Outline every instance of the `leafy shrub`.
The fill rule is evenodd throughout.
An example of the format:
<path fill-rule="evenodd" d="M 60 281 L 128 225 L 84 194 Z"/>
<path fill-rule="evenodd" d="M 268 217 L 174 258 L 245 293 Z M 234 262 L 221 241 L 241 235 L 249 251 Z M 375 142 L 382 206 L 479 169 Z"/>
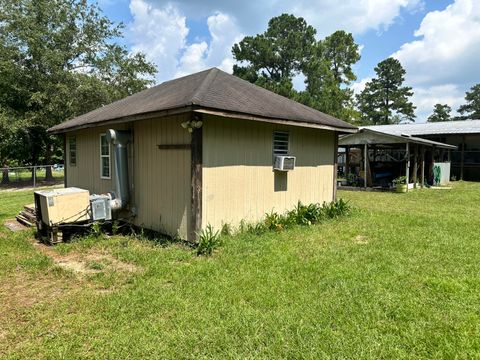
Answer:
<path fill-rule="evenodd" d="M 271 213 L 266 213 L 264 222 L 266 229 L 271 230 L 280 231 L 284 229 L 285 225 L 285 217 L 277 213 L 272 211 Z"/>
<path fill-rule="evenodd" d="M 322 210 L 326 218 L 339 218 L 337 217 L 348 215 L 349 211 L 350 213 L 351 208 L 350 204 L 346 201 L 342 199 L 337 200 L 337 201 L 329 203 L 324 203 L 322 207 Z"/>
<path fill-rule="evenodd" d="M 205 229 L 198 233 L 198 244 L 196 250 L 197 255 L 211 255 L 215 249 L 221 245 L 221 238 L 218 230 L 214 232 L 212 225 L 208 225 Z"/>

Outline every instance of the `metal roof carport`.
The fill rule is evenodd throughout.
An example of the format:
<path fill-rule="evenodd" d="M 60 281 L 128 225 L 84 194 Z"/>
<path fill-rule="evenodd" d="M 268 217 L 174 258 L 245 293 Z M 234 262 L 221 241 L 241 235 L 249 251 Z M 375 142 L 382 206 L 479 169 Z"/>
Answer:
<path fill-rule="evenodd" d="M 368 161 L 368 155 L 369 147 L 376 149 L 380 148 L 384 149 L 405 146 L 405 174 L 409 183 L 410 180 L 410 154 L 413 147 L 414 162 L 413 183 L 416 188 L 417 180 L 418 163 L 419 159 L 421 172 L 420 177 L 420 185 L 423 189 L 425 181 L 425 152 L 426 148 L 440 148 L 450 150 L 458 148 L 455 146 L 433 141 L 404 134 L 398 134 L 386 133 L 379 131 L 366 128 L 362 128 L 356 133 L 342 136 L 339 140 L 339 146 L 346 148 L 346 174 L 348 177 L 349 171 L 349 152 L 351 148 L 363 148 L 363 174 L 364 186 L 366 189 L 371 180 L 368 179 L 369 166 Z"/>

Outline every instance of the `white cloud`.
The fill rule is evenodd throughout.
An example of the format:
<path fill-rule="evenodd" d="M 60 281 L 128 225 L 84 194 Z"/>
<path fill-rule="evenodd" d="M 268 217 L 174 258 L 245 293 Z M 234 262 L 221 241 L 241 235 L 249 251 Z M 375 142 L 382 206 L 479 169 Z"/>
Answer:
<path fill-rule="evenodd" d="M 368 30 L 373 29 L 379 31 L 387 29 L 392 24 L 400 17 L 402 9 L 413 11 L 424 3 L 420 0 L 349 0 L 345 1 L 331 0 L 317 0 L 315 1 L 300 1 L 291 9 L 294 14 L 302 16 L 307 20 L 307 22 L 316 28 L 320 37 L 323 37 L 339 29 L 343 29 L 356 34 L 362 33 Z"/>
<path fill-rule="evenodd" d="M 215 15 L 208 16 L 207 23 L 211 38 L 210 45 L 205 42 L 194 43 L 187 46 L 185 52 L 180 60 L 180 64 L 174 77 L 186 75 L 192 73 L 211 67 L 215 66 L 227 72 L 232 72 L 234 62 L 231 50 L 233 44 L 241 40 L 243 36 L 239 31 L 234 20 L 227 15 L 216 11 Z"/>
<path fill-rule="evenodd" d="M 358 34 L 371 29 L 380 30 L 386 29 L 400 17 L 402 9 L 408 11 L 414 11 L 423 6 L 423 0 L 299 0 L 287 2 L 279 0 L 246 1 L 240 2 L 236 0 L 183 0 L 173 2 L 187 17 L 199 19 L 207 17 L 217 11 L 236 18 L 240 31 L 250 34 L 255 34 L 264 30 L 269 19 L 282 13 L 288 13 L 304 17 L 310 25 L 314 26 L 319 32 L 320 37 L 327 35 L 338 29 L 343 29 Z M 148 0 L 160 9 L 172 3 L 172 0 Z"/>
<path fill-rule="evenodd" d="M 368 77 L 352 84 L 351 87 L 355 95 L 356 95 L 362 92 L 364 89 L 367 83 L 368 82 L 372 80 L 372 78 Z"/>
<path fill-rule="evenodd" d="M 187 37 L 189 30 L 186 24 L 186 18 L 176 5 L 168 4 L 161 8 L 144 0 L 131 0 L 130 5 L 133 21 L 129 27 L 130 32 L 129 39 L 132 44 L 132 52 L 140 51 L 146 54 L 147 58 L 155 63 L 158 69 L 157 80 L 159 82 L 186 75 L 216 66 L 227 72 L 231 72 L 234 64 L 231 49 L 234 43 L 240 41 L 243 36 L 236 26 L 235 19 L 221 12 L 216 12 L 206 20 L 211 38 L 210 42 L 202 41 L 187 43 Z"/>
<path fill-rule="evenodd" d="M 400 60 L 407 72 L 406 83 L 414 88 L 415 93 L 414 100 L 415 104 L 418 108 L 417 115 L 419 121 L 424 121 L 431 112 L 435 103 L 446 103 L 456 110 L 463 101 L 465 91 L 474 83 L 480 82 L 480 71 L 478 66 L 480 55 L 480 2 L 476 0 L 458 0 L 441 11 L 434 11 L 427 14 L 414 34 L 418 39 L 403 45 L 392 56 Z"/>
<path fill-rule="evenodd" d="M 427 87 L 418 87 L 414 88 L 413 103 L 417 106 L 416 113 L 419 122 L 424 122 L 433 111 L 434 105 L 438 103 L 443 104 L 448 104 L 452 109 L 452 115 L 456 114 L 456 110 L 464 101 L 464 91 L 460 90 L 458 86 L 454 84 L 447 84 L 443 85 L 438 85 Z"/>
<path fill-rule="evenodd" d="M 131 0 L 130 5 L 130 10 L 133 17 L 133 21 L 129 27 L 130 32 L 129 39 L 133 44 L 131 50 L 134 52 L 142 52 L 146 54 L 148 60 L 153 61 L 157 66 L 157 79 L 161 80 L 170 79 L 175 72 L 178 64 L 178 57 L 181 51 L 186 45 L 186 37 L 189 31 L 186 25 L 186 18 L 179 13 L 178 9 L 171 5 L 161 9 L 154 7 L 143 0 Z"/>
<path fill-rule="evenodd" d="M 478 60 L 480 56 L 480 2 L 476 0 L 457 0 L 442 11 L 434 11 L 427 14 L 424 18 L 419 28 L 414 35 L 420 39 L 402 45 L 393 56 L 400 60 L 406 69 L 409 83 L 416 86 L 443 84 L 453 82 L 466 84 L 472 81 L 472 75 L 480 79 L 480 73 L 478 67 Z"/>

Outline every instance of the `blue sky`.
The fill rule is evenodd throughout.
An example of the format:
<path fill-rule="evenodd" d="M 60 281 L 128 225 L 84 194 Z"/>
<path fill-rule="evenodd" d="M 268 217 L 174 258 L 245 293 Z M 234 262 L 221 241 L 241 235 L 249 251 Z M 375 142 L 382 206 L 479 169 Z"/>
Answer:
<path fill-rule="evenodd" d="M 214 66 L 230 72 L 233 62 L 230 51 L 232 45 L 246 35 L 253 35 L 264 31 L 270 18 L 285 12 L 304 17 L 318 32 L 319 39 L 340 28 L 353 33 L 356 41 L 362 48 L 362 59 L 354 66 L 358 79 L 353 85 L 354 91 L 360 91 L 368 80 L 375 75 L 373 69 L 378 62 L 390 56 L 398 57 L 407 71 L 406 83 L 414 88 L 414 102 L 417 107 L 417 122 L 424 122 L 436 102 L 447 103 L 455 109 L 462 103 L 465 91 L 474 84 L 480 82 L 480 71 L 476 62 L 480 55 L 480 0 L 342 0 L 298 0 L 290 2 L 274 0 L 254 1 L 211 0 L 198 1 L 194 0 L 171 1 L 165 0 L 100 0 L 99 5 L 110 19 L 125 23 L 125 38 L 121 40 L 132 51 L 143 51 L 158 67 L 157 83 Z M 302 82 L 299 77 L 295 83 L 299 89 Z"/>

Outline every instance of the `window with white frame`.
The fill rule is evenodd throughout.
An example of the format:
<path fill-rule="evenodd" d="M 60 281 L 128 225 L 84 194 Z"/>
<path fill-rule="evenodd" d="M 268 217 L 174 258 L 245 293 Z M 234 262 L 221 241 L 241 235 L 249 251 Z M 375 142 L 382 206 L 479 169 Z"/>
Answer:
<path fill-rule="evenodd" d="M 76 137 L 74 136 L 70 136 L 69 139 L 69 162 L 70 166 L 76 166 L 76 155 L 77 151 L 76 144 Z"/>
<path fill-rule="evenodd" d="M 285 156 L 289 154 L 289 133 L 284 131 L 274 131 L 273 138 L 273 156 Z"/>
<path fill-rule="evenodd" d="M 111 166 L 110 147 L 106 134 L 101 134 L 100 137 L 100 170 L 101 178 L 104 179 L 110 179 L 111 177 Z"/>

